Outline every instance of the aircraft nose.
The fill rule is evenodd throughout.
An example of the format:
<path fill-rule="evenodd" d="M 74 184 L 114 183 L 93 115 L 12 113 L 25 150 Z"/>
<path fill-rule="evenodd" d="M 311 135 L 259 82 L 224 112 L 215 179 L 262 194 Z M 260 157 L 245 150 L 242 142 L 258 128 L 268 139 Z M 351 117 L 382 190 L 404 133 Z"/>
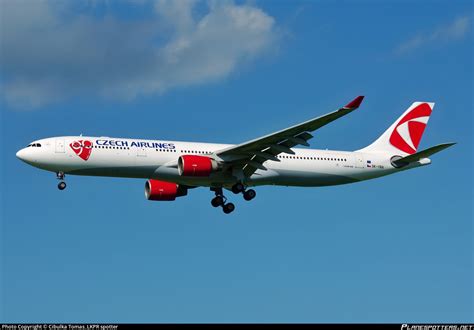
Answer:
<path fill-rule="evenodd" d="M 16 157 L 21 160 L 28 163 L 29 162 L 31 161 L 30 157 L 27 155 L 29 154 L 28 150 L 25 149 L 27 148 L 23 148 L 16 153 Z"/>
<path fill-rule="evenodd" d="M 20 160 L 24 160 L 25 152 L 25 151 L 26 150 L 22 149 L 20 150 L 16 153 L 16 157 L 20 159 Z"/>

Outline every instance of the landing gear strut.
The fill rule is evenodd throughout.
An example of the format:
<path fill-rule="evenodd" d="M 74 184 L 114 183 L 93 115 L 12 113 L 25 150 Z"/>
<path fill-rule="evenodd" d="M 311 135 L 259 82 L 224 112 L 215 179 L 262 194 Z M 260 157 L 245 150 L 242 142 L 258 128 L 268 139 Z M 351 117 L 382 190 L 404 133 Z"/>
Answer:
<path fill-rule="evenodd" d="M 65 177 L 65 176 L 64 172 L 57 172 L 56 175 L 57 175 L 57 179 L 62 181 L 58 183 L 58 188 L 59 190 L 63 190 L 65 189 L 67 185 L 66 186 L 66 182 L 63 181 Z"/>
<path fill-rule="evenodd" d="M 235 205 L 232 203 L 227 203 L 227 198 L 223 195 L 223 191 L 222 188 L 211 188 L 212 191 L 214 191 L 216 196 L 211 200 L 211 204 L 213 207 L 217 207 L 221 206 L 225 214 L 229 214 L 235 210 Z"/>

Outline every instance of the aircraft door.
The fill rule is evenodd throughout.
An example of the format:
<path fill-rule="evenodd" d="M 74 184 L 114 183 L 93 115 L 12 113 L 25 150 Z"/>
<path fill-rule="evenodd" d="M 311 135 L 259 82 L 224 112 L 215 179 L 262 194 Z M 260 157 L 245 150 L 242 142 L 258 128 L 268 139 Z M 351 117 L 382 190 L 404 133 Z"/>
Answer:
<path fill-rule="evenodd" d="M 141 146 L 139 147 L 137 147 L 137 157 L 147 157 L 147 151 L 145 147 Z"/>
<path fill-rule="evenodd" d="M 58 153 L 64 153 L 65 151 L 65 144 L 64 139 L 56 139 L 55 142 L 55 152 Z"/>
<path fill-rule="evenodd" d="M 359 153 L 355 153 L 354 159 L 355 161 L 355 168 L 364 168 L 365 164 L 364 163 L 364 159 L 363 155 Z"/>

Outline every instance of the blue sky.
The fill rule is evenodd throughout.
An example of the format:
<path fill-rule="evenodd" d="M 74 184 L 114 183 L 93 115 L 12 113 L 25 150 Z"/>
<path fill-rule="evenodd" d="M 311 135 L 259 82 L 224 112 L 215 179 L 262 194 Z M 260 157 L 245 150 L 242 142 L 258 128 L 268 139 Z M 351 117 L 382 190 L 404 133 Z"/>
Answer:
<path fill-rule="evenodd" d="M 342 1 L 178 2 L 126 2 L 90 1 L 72 4 L 59 2 L 2 1 L 0 74 L 1 138 L 1 222 L 0 321 L 5 322 L 473 322 L 473 210 L 472 206 L 473 6 L 471 1 Z M 15 158 L 15 152 L 37 138 L 80 134 L 193 141 L 239 143 L 333 110 L 358 95 L 367 95 L 361 109 L 316 132 L 311 147 L 354 150 L 373 142 L 413 101 L 432 101 L 437 103 L 420 146 L 424 148 L 443 142 L 456 141 L 458 145 L 432 157 L 433 165 L 380 179 L 349 185 L 324 188 L 258 187 L 256 199 L 249 203 L 233 196 L 237 211 L 228 216 L 210 206 L 211 192 L 199 188 L 172 203 L 149 202 L 143 197 L 144 180 L 68 176 L 68 190 L 58 192 L 54 175 L 28 166 Z"/>

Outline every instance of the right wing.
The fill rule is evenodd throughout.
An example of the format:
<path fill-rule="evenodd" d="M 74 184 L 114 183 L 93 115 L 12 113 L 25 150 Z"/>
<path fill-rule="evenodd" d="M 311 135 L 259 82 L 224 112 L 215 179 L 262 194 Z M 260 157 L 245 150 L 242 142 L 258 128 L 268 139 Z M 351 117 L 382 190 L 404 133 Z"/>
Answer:
<path fill-rule="evenodd" d="M 358 108 L 363 100 L 364 96 L 359 96 L 351 102 L 335 111 L 268 135 L 234 146 L 221 150 L 216 151 L 215 154 L 226 162 L 228 167 L 232 167 L 235 169 L 242 169 L 245 177 L 249 177 L 258 169 L 267 170 L 263 165 L 266 160 L 280 161 L 276 156 L 281 153 L 295 154 L 291 148 L 297 145 L 309 146 L 307 141 L 313 137 L 309 132 L 314 131 L 327 124 L 339 118 L 348 114 Z"/>

